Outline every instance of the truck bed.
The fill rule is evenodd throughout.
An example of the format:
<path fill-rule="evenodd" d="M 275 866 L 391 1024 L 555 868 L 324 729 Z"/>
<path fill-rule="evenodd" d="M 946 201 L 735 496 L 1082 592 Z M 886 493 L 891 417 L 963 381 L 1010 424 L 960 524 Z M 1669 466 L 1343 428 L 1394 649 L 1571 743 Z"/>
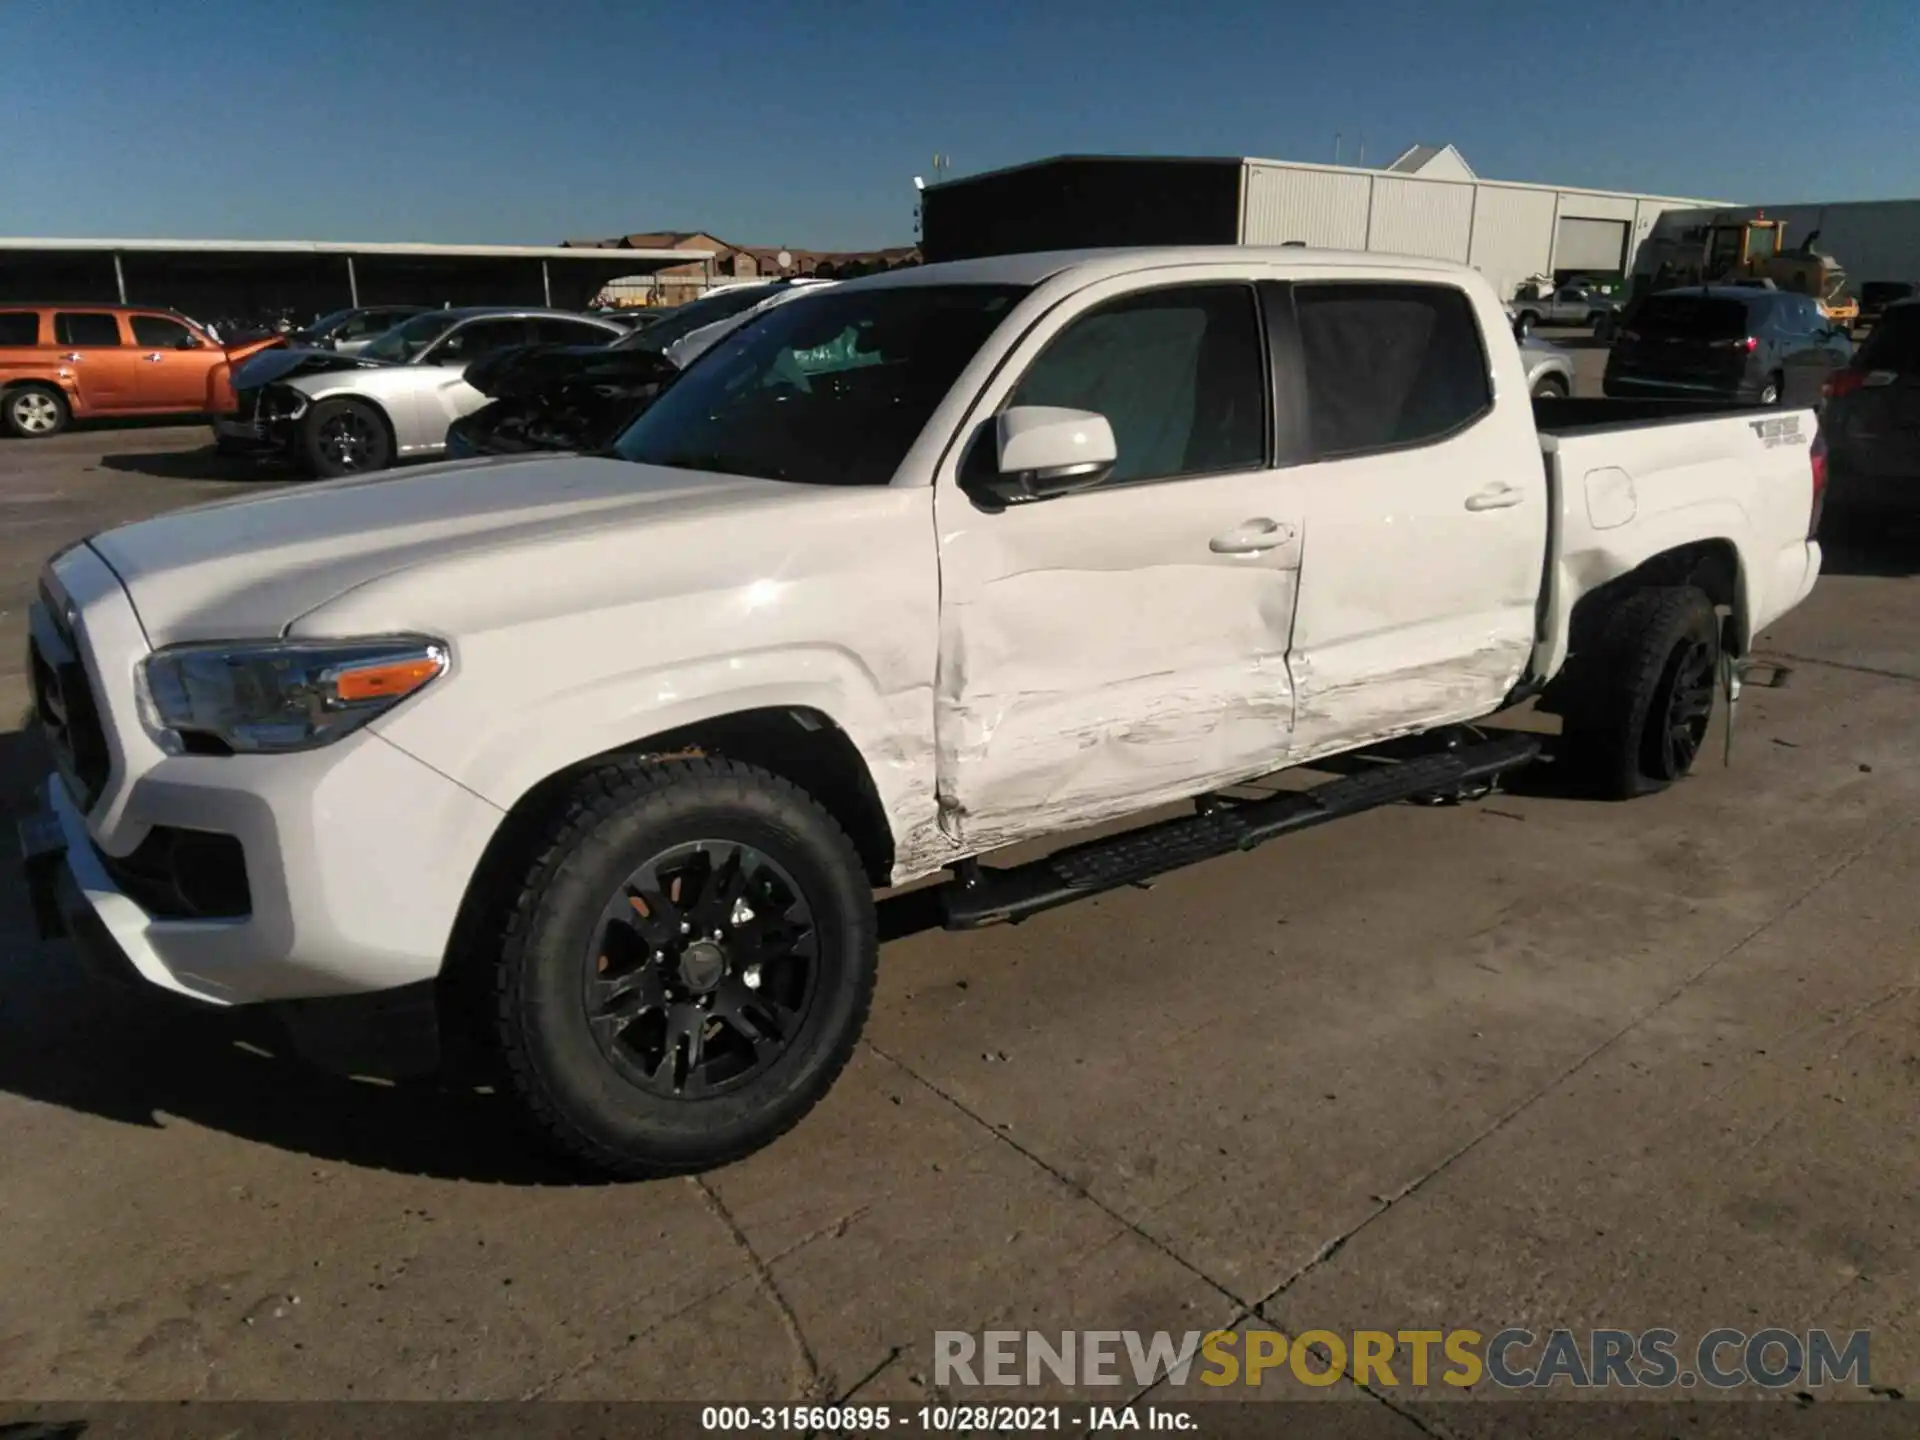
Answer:
<path fill-rule="evenodd" d="M 1738 650 L 1744 651 L 1751 635 L 1800 602 L 1819 574 L 1820 550 L 1810 537 L 1814 528 L 1816 414 L 1812 410 L 1688 400 L 1536 400 L 1540 443 L 1552 493 L 1555 557 L 1548 580 L 1552 613 L 1667 551 L 1721 548 L 1736 565 Z M 1565 656 L 1551 651 L 1535 657 L 1553 674 Z"/>

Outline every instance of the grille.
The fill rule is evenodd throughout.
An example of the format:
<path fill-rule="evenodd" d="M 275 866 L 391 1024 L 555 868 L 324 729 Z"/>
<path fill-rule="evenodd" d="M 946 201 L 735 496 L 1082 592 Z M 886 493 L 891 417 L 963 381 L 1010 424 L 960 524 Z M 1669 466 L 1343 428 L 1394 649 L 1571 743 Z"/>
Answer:
<path fill-rule="evenodd" d="M 89 809 L 107 782 L 110 758 L 95 698 L 71 628 L 45 585 L 30 611 L 30 663 L 36 717 L 51 746 L 57 764 L 82 809 Z"/>

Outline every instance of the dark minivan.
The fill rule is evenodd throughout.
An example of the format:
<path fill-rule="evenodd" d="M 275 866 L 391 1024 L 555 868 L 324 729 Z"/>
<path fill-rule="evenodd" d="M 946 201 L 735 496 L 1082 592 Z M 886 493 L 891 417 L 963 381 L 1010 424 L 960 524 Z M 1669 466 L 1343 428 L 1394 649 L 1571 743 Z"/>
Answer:
<path fill-rule="evenodd" d="M 1837 507 L 1920 513 L 1920 298 L 1889 305 L 1849 366 L 1833 374 L 1821 426 L 1828 438 L 1833 479 L 1832 504 Z"/>
<path fill-rule="evenodd" d="M 1812 297 L 1787 292 L 1739 286 L 1708 286 L 1661 292 L 1644 298 L 1625 319 L 1608 359 L 1602 388 L 1608 397 L 1716 398 L 1764 404 L 1810 405 L 1817 402 L 1830 372 L 1848 363 L 1853 351 L 1846 330 L 1833 324 Z"/>

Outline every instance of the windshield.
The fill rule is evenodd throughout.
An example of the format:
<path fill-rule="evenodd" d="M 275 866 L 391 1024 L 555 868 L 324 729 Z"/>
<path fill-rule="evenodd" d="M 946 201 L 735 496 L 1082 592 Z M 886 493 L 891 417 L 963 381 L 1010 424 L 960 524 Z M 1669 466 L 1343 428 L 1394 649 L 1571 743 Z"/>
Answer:
<path fill-rule="evenodd" d="M 960 372 L 1025 291 L 1017 286 L 952 285 L 888 287 L 825 292 L 804 304 L 780 305 L 724 341 L 689 370 L 628 428 L 613 448 L 620 457 L 634 462 L 812 484 L 885 485 Z"/>
<path fill-rule="evenodd" d="M 695 330 L 741 313 L 778 293 L 773 285 L 748 284 L 732 287 L 679 307 L 669 315 L 615 343 L 622 348 L 643 348 L 663 350 Z"/>
<path fill-rule="evenodd" d="M 361 352 L 362 358 L 404 363 L 415 357 L 454 324 L 459 317 L 447 310 L 419 315 L 384 333 Z"/>
<path fill-rule="evenodd" d="M 305 333 L 316 337 L 324 336 L 345 323 L 357 312 L 350 309 L 333 312 L 319 318 L 304 328 Z"/>

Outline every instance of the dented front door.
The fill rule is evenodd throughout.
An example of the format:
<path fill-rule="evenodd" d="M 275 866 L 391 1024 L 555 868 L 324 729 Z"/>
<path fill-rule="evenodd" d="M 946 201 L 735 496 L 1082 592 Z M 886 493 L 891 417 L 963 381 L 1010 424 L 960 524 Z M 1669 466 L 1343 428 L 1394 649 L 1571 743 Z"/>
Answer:
<path fill-rule="evenodd" d="M 1200 281 L 1143 291 L 1102 286 L 1022 344 L 984 405 L 954 470 L 941 475 L 936 501 L 941 546 L 942 612 L 936 719 L 941 825 L 972 852 L 1129 813 L 1277 767 L 1287 751 L 1294 704 L 1286 657 L 1303 548 L 1296 490 L 1286 471 L 1271 469 L 1271 396 L 1252 286 Z M 965 467 L 992 464 L 992 414 L 1006 404 L 1062 405 L 1107 415 L 1121 455 L 1113 479 L 1097 488 L 995 511 L 973 501 L 957 482 Z"/>

